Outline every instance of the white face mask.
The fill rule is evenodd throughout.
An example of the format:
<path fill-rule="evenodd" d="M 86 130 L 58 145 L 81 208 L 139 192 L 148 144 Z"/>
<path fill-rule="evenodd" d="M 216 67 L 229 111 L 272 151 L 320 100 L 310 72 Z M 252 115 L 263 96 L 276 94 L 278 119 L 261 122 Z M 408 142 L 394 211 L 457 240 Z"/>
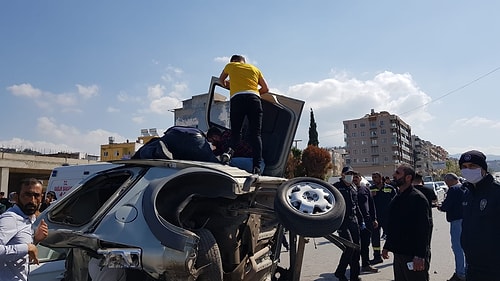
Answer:
<path fill-rule="evenodd" d="M 478 168 L 474 169 L 461 169 L 462 176 L 469 182 L 474 184 L 480 181 L 483 177 L 481 168 Z"/>
<path fill-rule="evenodd" d="M 351 184 L 353 180 L 353 175 L 345 175 L 344 180 L 346 183 Z"/>

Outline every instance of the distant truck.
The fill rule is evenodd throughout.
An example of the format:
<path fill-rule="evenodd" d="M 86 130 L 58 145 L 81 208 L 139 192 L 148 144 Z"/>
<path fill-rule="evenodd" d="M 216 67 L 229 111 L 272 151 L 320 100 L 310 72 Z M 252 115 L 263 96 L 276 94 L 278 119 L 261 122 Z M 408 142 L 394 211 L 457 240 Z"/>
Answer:
<path fill-rule="evenodd" d="M 104 162 L 102 163 L 94 164 L 79 165 L 67 166 L 62 166 L 54 168 L 49 179 L 46 192 L 54 191 L 58 200 L 71 190 L 71 188 L 87 177 L 101 171 L 108 170 L 115 167 L 122 166 L 120 165 Z"/>

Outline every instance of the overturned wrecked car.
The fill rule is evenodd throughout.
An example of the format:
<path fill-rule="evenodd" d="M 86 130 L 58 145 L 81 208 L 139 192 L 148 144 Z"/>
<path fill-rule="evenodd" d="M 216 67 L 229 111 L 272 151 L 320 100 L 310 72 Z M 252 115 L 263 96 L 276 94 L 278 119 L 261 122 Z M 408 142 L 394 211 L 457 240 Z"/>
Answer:
<path fill-rule="evenodd" d="M 84 180 L 42 214 L 37 220 L 45 219 L 49 226 L 49 236 L 42 244 L 52 248 L 71 248 L 66 263 L 65 280 L 88 280 L 88 264 L 91 259 L 98 260 L 100 268 L 124 268 L 130 280 L 292 280 L 292 270 L 281 268 L 279 262 L 284 229 L 289 230 L 292 246 L 296 246 L 294 237 L 311 237 L 330 236 L 340 226 L 345 210 L 344 202 L 340 193 L 328 183 L 314 178 L 283 178 L 286 162 L 303 106 L 302 101 L 270 93 L 262 95 L 264 112 L 262 133 L 265 168 L 261 176 L 256 177 L 239 168 L 214 162 L 197 161 L 180 159 L 137 159 L 118 161 L 115 168 L 97 173 Z M 224 121 L 217 119 L 216 109 L 222 107 L 221 92 L 225 91 L 213 76 L 208 94 L 207 109 L 207 124 L 227 131 Z M 290 255 L 291 263 L 296 259 L 297 252 L 293 248 Z"/>

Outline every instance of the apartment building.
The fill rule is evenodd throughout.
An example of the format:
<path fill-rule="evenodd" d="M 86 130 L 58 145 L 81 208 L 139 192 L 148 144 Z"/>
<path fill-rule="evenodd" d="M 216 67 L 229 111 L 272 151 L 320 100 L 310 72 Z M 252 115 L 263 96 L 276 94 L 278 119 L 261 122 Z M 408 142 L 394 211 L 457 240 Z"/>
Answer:
<path fill-rule="evenodd" d="M 385 175 L 391 176 L 397 166 L 403 163 L 407 163 L 413 166 L 413 151 L 411 141 L 411 127 L 399 117 L 386 111 L 376 112 L 372 109 L 370 113 L 358 119 L 348 120 L 343 121 L 344 127 L 344 137 L 347 152 L 346 159 L 346 165 L 349 165 L 364 175 L 371 175 L 372 172 L 378 171 Z"/>

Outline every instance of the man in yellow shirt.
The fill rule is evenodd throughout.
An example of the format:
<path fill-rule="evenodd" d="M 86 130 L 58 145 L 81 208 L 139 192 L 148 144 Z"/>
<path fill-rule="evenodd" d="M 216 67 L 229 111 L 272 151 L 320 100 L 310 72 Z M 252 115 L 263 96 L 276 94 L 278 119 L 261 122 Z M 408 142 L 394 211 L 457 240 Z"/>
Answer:
<path fill-rule="evenodd" d="M 222 85 L 230 90 L 230 121 L 232 133 L 231 134 L 231 147 L 234 149 L 241 139 L 241 132 L 244 118 L 247 117 L 249 125 L 249 141 L 253 150 L 253 173 L 261 175 L 260 166 L 262 159 L 262 142 L 261 135 L 262 119 L 263 113 L 260 95 L 269 91 L 267 84 L 260 70 L 256 67 L 246 62 L 244 57 L 240 55 L 233 55 L 228 63 L 223 70 L 219 78 Z M 233 151 L 230 147 L 226 153 L 231 157 Z M 226 80 L 229 76 L 230 80 Z"/>

